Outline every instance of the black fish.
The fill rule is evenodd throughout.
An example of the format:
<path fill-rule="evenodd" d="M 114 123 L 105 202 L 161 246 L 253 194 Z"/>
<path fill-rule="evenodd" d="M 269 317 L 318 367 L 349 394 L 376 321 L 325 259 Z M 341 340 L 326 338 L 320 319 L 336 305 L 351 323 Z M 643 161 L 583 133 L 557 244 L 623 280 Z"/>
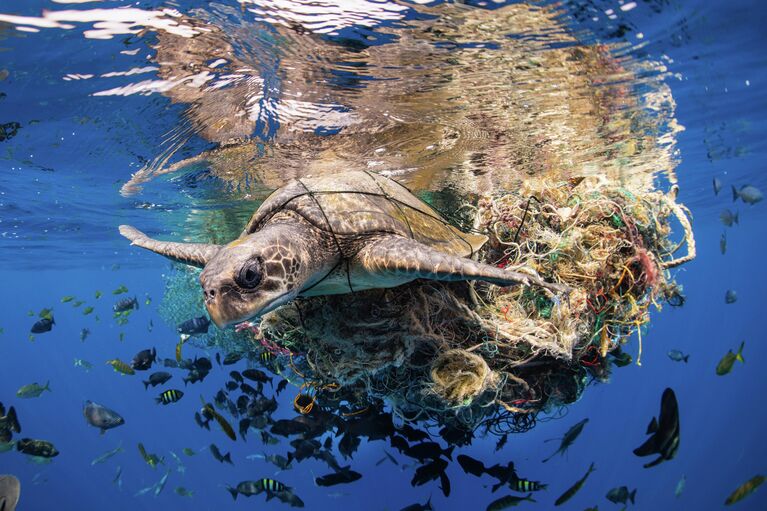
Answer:
<path fill-rule="evenodd" d="M 231 453 L 227 453 L 226 455 L 222 455 L 218 447 L 214 444 L 210 444 L 209 448 L 214 458 L 221 463 L 226 462 L 233 465 L 231 458 Z"/>
<path fill-rule="evenodd" d="M 225 386 L 228 392 L 229 391 L 230 392 L 235 390 L 238 388 L 238 384 L 237 383 L 233 381 L 228 381 Z"/>
<path fill-rule="evenodd" d="M 293 460 L 291 453 L 287 453 L 287 457 L 282 456 L 278 454 L 266 455 L 265 460 L 275 465 L 281 470 L 286 470 L 290 468 Z"/>
<path fill-rule="evenodd" d="M 143 381 L 144 386 L 145 384 L 145 389 L 148 389 L 149 384 L 154 387 L 158 385 L 163 385 L 172 378 L 171 373 L 161 371 L 159 372 L 152 373 L 147 381 Z"/>
<path fill-rule="evenodd" d="M 42 440 L 24 438 L 19 440 L 16 445 L 18 451 L 28 455 L 49 458 L 57 456 L 60 452 L 50 442 Z"/>
<path fill-rule="evenodd" d="M 315 483 L 319 486 L 333 486 L 339 484 L 345 484 L 353 482 L 361 478 L 362 474 L 352 470 L 348 467 L 345 467 L 342 471 L 329 474 L 315 478 Z"/>
<path fill-rule="evenodd" d="M 503 434 L 496 444 L 495 448 L 495 452 L 497 452 L 501 450 L 506 444 L 508 439 L 508 434 Z"/>
<path fill-rule="evenodd" d="M 412 458 L 417 459 L 422 462 L 427 459 L 436 459 L 443 455 L 450 460 L 452 460 L 452 452 L 455 446 L 452 445 L 448 448 L 443 450 L 437 442 L 424 442 L 409 447 L 409 448 L 404 454 Z"/>
<path fill-rule="evenodd" d="M 244 381 L 242 376 L 239 372 L 235 371 L 231 371 L 230 373 L 230 377 L 235 381 L 241 384 Z"/>
<path fill-rule="evenodd" d="M 206 357 L 202 357 L 198 358 L 196 356 L 192 364 L 194 368 L 200 371 L 209 372 L 213 367 L 212 363 L 210 359 Z"/>
<path fill-rule="evenodd" d="M 288 437 L 288 436 L 306 433 L 310 429 L 304 424 L 295 420 L 282 419 L 275 421 L 270 430 L 272 434 Z"/>
<path fill-rule="evenodd" d="M 101 434 L 105 434 L 106 430 L 115 428 L 125 423 L 124 418 L 117 412 L 92 401 L 86 401 L 83 411 L 84 416 L 90 425 L 100 429 Z"/>
<path fill-rule="evenodd" d="M 513 484 L 518 478 L 513 462 L 510 462 L 505 465 L 496 464 L 486 469 L 487 474 L 497 479 L 499 481 L 492 486 L 492 492 L 496 491 L 504 485 L 509 485 L 510 489 L 514 489 Z"/>
<path fill-rule="evenodd" d="M 327 449 L 323 449 L 315 453 L 313 457 L 316 459 L 323 461 L 332 469 L 337 472 L 342 470 L 336 459 L 333 455 L 331 451 Z"/>
<path fill-rule="evenodd" d="M 448 465 L 448 462 L 440 458 L 421 466 L 416 470 L 411 482 L 411 486 L 419 486 L 436 479 L 444 472 Z"/>
<path fill-rule="evenodd" d="M 346 458 L 350 458 L 357 449 L 361 442 L 360 438 L 351 434 L 348 432 L 344 434 L 344 435 L 338 445 L 339 452 Z"/>
<path fill-rule="evenodd" d="M 223 360 L 223 365 L 230 365 L 234 364 L 243 358 L 243 353 L 236 352 L 232 352 L 227 354 Z"/>
<path fill-rule="evenodd" d="M 401 453 L 405 452 L 409 449 L 409 445 L 407 441 L 403 438 L 395 435 L 390 438 L 390 445 Z"/>
<path fill-rule="evenodd" d="M 478 477 L 482 476 L 486 471 L 483 463 L 482 462 L 471 457 L 470 456 L 461 454 L 457 456 L 457 460 L 459 464 L 462 468 L 465 473 L 471 474 Z"/>
<path fill-rule="evenodd" d="M 243 382 L 239 386 L 239 388 L 243 393 L 248 394 L 255 397 L 259 395 L 259 393 L 255 388 L 248 384 Z"/>
<path fill-rule="evenodd" d="M 7 414 L 2 403 L 0 403 L 0 442 L 7 443 L 11 441 L 13 433 L 20 433 L 21 429 L 14 406 L 9 408 Z"/>
<path fill-rule="evenodd" d="M 156 402 L 159 404 L 167 405 L 178 401 L 182 398 L 184 394 L 182 391 L 175 389 L 169 389 L 161 393 L 159 397 L 155 398 Z"/>
<path fill-rule="evenodd" d="M 204 380 L 205 377 L 209 374 L 208 371 L 201 371 L 197 369 L 192 369 L 188 372 L 186 377 L 182 378 L 185 384 L 191 383 L 193 384 Z"/>
<path fill-rule="evenodd" d="M 662 394 L 660 416 L 659 422 L 654 416 L 648 427 L 647 434 L 653 434 L 645 443 L 633 451 L 635 455 L 642 457 L 654 454 L 660 455 L 657 459 L 644 465 L 645 468 L 653 467 L 664 461 L 673 459 L 678 451 L 680 439 L 680 431 L 678 405 L 673 389 L 666 388 Z"/>
<path fill-rule="evenodd" d="M 187 320 L 181 323 L 177 327 L 177 331 L 179 334 L 190 335 L 188 336 L 207 334 L 211 320 L 204 316 L 199 317 Z"/>
<path fill-rule="evenodd" d="M 141 351 L 134 356 L 130 366 L 135 370 L 141 370 L 141 371 L 150 369 L 152 365 L 156 359 L 156 348 L 146 349 Z"/>
<path fill-rule="evenodd" d="M 164 367 L 173 368 L 178 368 L 179 366 L 178 362 L 174 359 L 166 358 L 163 361 L 163 363 Z"/>
<path fill-rule="evenodd" d="M 562 438 L 558 449 L 549 457 L 543 460 L 544 464 L 546 462 L 558 454 L 564 454 L 569 447 L 571 446 L 581 433 L 589 419 L 586 418 L 572 426 L 565 434 Z"/>
<path fill-rule="evenodd" d="M 31 333 L 37 334 L 44 333 L 50 331 L 55 323 L 54 317 L 49 317 L 43 318 L 34 323 L 31 329 Z"/>
<path fill-rule="evenodd" d="M 203 419 L 199 412 L 195 412 L 195 420 L 196 424 L 202 428 L 204 428 L 210 430 L 210 428 L 209 423 L 211 419 L 209 419 L 203 420 Z"/>
<path fill-rule="evenodd" d="M 263 478 L 256 481 L 244 481 L 239 483 L 236 488 L 227 487 L 227 489 L 235 500 L 236 500 L 238 494 L 246 496 L 251 496 L 266 492 L 268 493 L 267 500 L 273 497 L 276 493 L 288 491 L 291 489 L 278 481 L 268 478 Z"/>
<path fill-rule="evenodd" d="M 261 431 L 261 439 L 263 444 L 268 445 L 274 445 L 279 444 L 279 440 L 276 438 L 272 436 L 266 431 Z"/>
<path fill-rule="evenodd" d="M 261 383 L 266 383 L 267 381 L 271 384 L 273 379 L 264 372 L 260 370 L 256 369 L 247 369 L 241 372 L 242 376 L 250 380 L 255 381 Z"/>
<path fill-rule="evenodd" d="M 124 312 L 135 309 L 139 309 L 139 304 L 135 296 L 132 298 L 125 298 L 120 300 L 114 304 L 113 309 L 116 313 Z"/>
<path fill-rule="evenodd" d="M 304 502 L 290 490 L 284 490 L 273 493 L 282 503 L 287 504 L 294 507 L 304 508 Z M 271 496 L 267 496 L 267 500 L 269 500 Z"/>
<path fill-rule="evenodd" d="M 431 496 L 425 504 L 416 503 L 405 507 L 399 511 L 433 511 L 433 507 L 431 505 Z"/>
<path fill-rule="evenodd" d="M 440 436 L 446 441 L 448 445 L 463 446 L 470 445 L 474 437 L 474 432 L 470 429 L 466 429 L 450 425 L 442 428 L 439 432 Z"/>
<path fill-rule="evenodd" d="M 612 502 L 617 504 L 620 503 L 626 505 L 630 500 L 631 504 L 635 504 L 636 489 L 630 492 L 627 486 L 623 486 L 619 487 L 613 488 L 606 494 L 606 498 Z"/>
<path fill-rule="evenodd" d="M 286 388 L 289 382 L 285 378 L 278 383 L 278 384 L 275 391 L 275 394 L 278 395 Z"/>
<path fill-rule="evenodd" d="M 513 507 L 525 501 L 536 502 L 532 497 L 532 494 L 529 494 L 525 497 L 517 497 L 512 495 L 508 495 L 500 498 L 492 502 L 487 506 L 486 511 L 501 511 L 510 507 Z"/>
<path fill-rule="evenodd" d="M 320 448 L 320 444 L 317 440 L 295 439 L 289 443 L 295 449 L 291 456 L 299 462 L 314 456 Z"/>
<path fill-rule="evenodd" d="M 414 428 L 408 424 L 405 424 L 396 430 L 410 442 L 417 442 L 431 439 L 427 432 Z"/>

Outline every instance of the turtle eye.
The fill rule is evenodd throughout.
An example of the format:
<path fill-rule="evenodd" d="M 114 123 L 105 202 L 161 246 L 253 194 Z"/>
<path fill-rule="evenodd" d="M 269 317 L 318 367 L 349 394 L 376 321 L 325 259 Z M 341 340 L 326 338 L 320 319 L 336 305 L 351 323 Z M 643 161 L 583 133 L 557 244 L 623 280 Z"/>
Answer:
<path fill-rule="evenodd" d="M 248 263 L 242 267 L 236 279 L 238 285 L 245 289 L 253 289 L 262 281 L 262 274 L 259 261 L 255 260 Z"/>

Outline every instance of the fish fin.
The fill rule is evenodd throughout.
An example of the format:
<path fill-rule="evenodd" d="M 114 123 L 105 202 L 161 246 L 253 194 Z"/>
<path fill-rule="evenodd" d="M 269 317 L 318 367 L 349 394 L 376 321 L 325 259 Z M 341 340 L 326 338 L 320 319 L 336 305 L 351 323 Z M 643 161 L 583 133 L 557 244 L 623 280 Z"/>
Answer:
<path fill-rule="evenodd" d="M 745 341 L 743 341 L 740 346 L 738 351 L 736 355 L 736 360 L 740 361 L 742 363 L 746 362 L 745 361 L 742 355 L 743 349 L 744 349 Z"/>
<path fill-rule="evenodd" d="M 501 482 L 496 483 L 498 484 L 494 484 L 491 488 L 491 492 L 495 492 L 504 484 Z"/>
<path fill-rule="evenodd" d="M 48 390 L 46 391 L 52 392 L 50 388 L 50 383 L 49 379 L 46 383 L 46 384 L 43 389 L 44 390 Z"/>
<path fill-rule="evenodd" d="M 231 453 L 227 453 L 227 454 L 223 456 L 223 460 L 233 465 L 233 463 L 231 459 Z"/>
<path fill-rule="evenodd" d="M 683 356 L 683 361 L 686 363 L 688 363 L 689 357 L 690 355 L 689 354 L 684 357 Z"/>
<path fill-rule="evenodd" d="M 444 451 L 444 455 L 451 461 L 452 461 L 452 453 L 455 447 L 454 444 Z"/>
<path fill-rule="evenodd" d="M 232 496 L 235 501 L 236 501 L 238 493 L 238 491 L 234 488 L 227 486 L 226 488 Z"/>
<path fill-rule="evenodd" d="M 426 503 L 423 507 L 424 511 L 433 511 L 433 508 L 431 504 L 431 494 Z"/>
<path fill-rule="evenodd" d="M 734 216 L 734 222 L 735 224 L 739 224 L 739 214 L 737 211 Z"/>
<path fill-rule="evenodd" d="M 656 417 L 653 417 L 651 421 L 648 425 L 646 432 L 646 434 L 650 434 L 656 432 L 658 429 L 658 423 Z"/>
<path fill-rule="evenodd" d="M 664 459 L 663 454 L 653 461 L 643 465 L 644 468 L 650 468 L 655 466 L 661 463 Z"/>
<path fill-rule="evenodd" d="M 629 498 L 632 504 L 636 503 L 635 502 L 635 498 L 637 490 L 638 489 L 634 489 L 629 495 Z"/>
<path fill-rule="evenodd" d="M 162 400 L 160 397 L 156 397 L 155 400 L 156 403 L 159 404 L 163 401 Z"/>
<path fill-rule="evenodd" d="M 150 381 L 142 381 L 142 382 L 145 386 L 145 390 L 148 390 L 149 382 Z"/>
<path fill-rule="evenodd" d="M 11 429 L 17 433 L 21 433 L 21 429 L 15 409 L 12 405 L 8 411 L 6 418 L 7 418 L 11 425 Z"/>
<path fill-rule="evenodd" d="M 733 202 L 736 202 L 739 196 L 739 194 L 737 190 L 733 184 L 732 188 L 732 192 Z"/>
<path fill-rule="evenodd" d="M 657 440 L 654 434 L 653 436 L 647 439 L 640 447 L 636 448 L 633 452 L 635 455 L 640 457 L 649 455 L 658 452 Z"/>

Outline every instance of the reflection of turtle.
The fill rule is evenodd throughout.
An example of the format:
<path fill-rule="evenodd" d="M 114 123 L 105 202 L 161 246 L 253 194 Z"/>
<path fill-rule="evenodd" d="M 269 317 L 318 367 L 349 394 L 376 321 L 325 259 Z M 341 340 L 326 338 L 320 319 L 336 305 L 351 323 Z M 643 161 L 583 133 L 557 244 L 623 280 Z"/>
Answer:
<path fill-rule="evenodd" d="M 259 207 L 238 239 L 226 245 L 176 243 L 153 240 L 131 226 L 120 226 L 120 232 L 134 244 L 183 263 L 204 268 L 200 278 L 208 311 L 217 325 L 222 326 L 246 320 L 269 311 L 299 296 L 314 296 L 345 293 L 366 289 L 393 287 L 420 278 L 448 281 L 482 280 L 501 285 L 528 284 L 532 282 L 551 289 L 560 289 L 532 275 L 504 270 L 468 259 L 487 241 L 484 236 L 464 234 L 448 224 L 433 210 L 396 182 L 367 172 L 349 172 L 335 176 L 293 181 L 273 194 Z"/>

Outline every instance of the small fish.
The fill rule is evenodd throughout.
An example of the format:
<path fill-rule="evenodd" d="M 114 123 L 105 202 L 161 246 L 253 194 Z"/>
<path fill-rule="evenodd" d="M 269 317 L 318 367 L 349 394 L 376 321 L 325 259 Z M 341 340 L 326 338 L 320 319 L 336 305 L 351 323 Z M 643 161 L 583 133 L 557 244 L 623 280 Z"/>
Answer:
<path fill-rule="evenodd" d="M 115 371 L 120 373 L 124 375 L 135 375 L 135 370 L 131 366 L 124 362 L 118 359 L 111 359 L 106 362 L 107 365 L 111 365 Z"/>
<path fill-rule="evenodd" d="M 150 369 L 152 365 L 156 360 L 156 348 L 146 349 L 141 351 L 134 356 L 131 363 L 131 367 L 135 370 L 139 370 L 142 371 Z"/>
<path fill-rule="evenodd" d="M 726 209 L 720 212 L 720 220 L 723 225 L 727 227 L 732 227 L 733 224 L 739 224 L 738 212 L 733 213 L 730 209 Z"/>
<path fill-rule="evenodd" d="M 275 394 L 278 395 L 287 387 L 288 383 L 289 383 L 287 379 L 282 379 L 278 384 L 275 390 Z"/>
<path fill-rule="evenodd" d="M 728 304 L 732 304 L 736 302 L 737 300 L 737 292 L 731 289 L 726 291 L 725 298 L 725 303 Z"/>
<path fill-rule="evenodd" d="M 231 392 L 232 391 L 236 390 L 239 386 L 236 382 L 232 381 L 228 381 L 225 386 L 227 390 Z"/>
<path fill-rule="evenodd" d="M 247 369 L 241 372 L 242 376 L 252 381 L 262 383 L 266 383 L 267 381 L 271 384 L 273 379 L 264 372 L 260 370 L 256 369 Z"/>
<path fill-rule="evenodd" d="M 132 298 L 128 298 L 122 299 L 115 303 L 113 307 L 113 312 L 120 313 L 130 311 L 135 309 L 139 309 L 139 304 L 135 296 Z"/>
<path fill-rule="evenodd" d="M 182 398 L 184 394 L 182 391 L 174 389 L 169 389 L 161 393 L 159 397 L 155 398 L 155 401 L 159 404 L 167 405 L 178 401 Z"/>
<path fill-rule="evenodd" d="M 102 435 L 108 430 L 125 424 L 124 418 L 117 412 L 104 406 L 89 400 L 85 404 L 83 410 L 83 414 L 88 424 L 99 429 Z"/>
<path fill-rule="evenodd" d="M 186 468 L 181 459 L 181 458 L 172 451 L 168 451 L 173 458 L 177 465 L 176 469 L 178 473 L 184 474 L 186 470 Z"/>
<path fill-rule="evenodd" d="M 194 494 L 192 490 L 189 490 L 181 486 L 174 488 L 174 492 L 178 495 L 182 497 L 187 497 L 192 498 Z"/>
<path fill-rule="evenodd" d="M 763 199 L 763 195 L 761 191 L 754 186 L 750 185 L 744 185 L 739 190 L 732 186 L 733 203 L 739 198 L 746 204 L 753 205 L 759 202 Z"/>
<path fill-rule="evenodd" d="M 166 484 L 168 478 L 170 474 L 170 470 L 167 470 L 166 472 L 154 487 L 154 497 L 157 497 L 163 490 Z"/>
<path fill-rule="evenodd" d="M 103 294 L 101 291 L 97 290 L 94 294 L 95 299 L 100 299 Z"/>
<path fill-rule="evenodd" d="M 532 492 L 545 490 L 549 486 L 546 484 L 544 484 L 538 481 L 532 481 L 515 477 L 512 480 L 510 485 L 512 490 L 522 493 Z"/>
<path fill-rule="evenodd" d="M 40 396 L 42 392 L 47 391 L 52 392 L 49 386 L 50 382 L 48 381 L 44 387 L 35 382 L 27 385 L 25 385 L 18 389 L 16 395 L 20 398 L 35 398 Z"/>
<path fill-rule="evenodd" d="M 678 362 L 683 362 L 687 363 L 690 355 L 686 355 L 679 350 L 674 349 L 667 352 L 667 356 L 673 361 Z"/>
<path fill-rule="evenodd" d="M 60 453 L 51 442 L 43 440 L 25 438 L 18 440 L 16 445 L 17 451 L 34 457 L 47 458 L 51 458 L 56 456 Z"/>
<path fill-rule="evenodd" d="M 207 333 L 211 322 L 206 316 L 202 316 L 193 318 L 180 323 L 177 327 L 177 331 L 179 334 L 183 334 L 191 336 L 205 334 Z"/>
<path fill-rule="evenodd" d="M 77 367 L 81 367 L 87 372 L 89 372 L 92 368 L 93 367 L 91 363 L 85 360 L 76 358 L 74 360 L 74 366 Z"/>
<path fill-rule="evenodd" d="M 145 305 L 149 305 L 153 302 L 152 301 L 151 297 L 147 294 L 145 294 L 145 299 L 144 301 Z"/>
<path fill-rule="evenodd" d="M 94 466 L 105 462 L 112 457 L 119 453 L 123 452 L 124 450 L 120 444 L 117 447 L 104 453 L 93 460 L 92 459 L 91 465 Z"/>
<path fill-rule="evenodd" d="M 613 488 L 606 493 L 606 498 L 610 501 L 616 504 L 620 503 L 626 506 L 629 501 L 633 504 L 635 503 L 636 489 L 630 492 L 627 486 L 623 486 L 619 487 Z"/>
<path fill-rule="evenodd" d="M 727 240 L 726 233 L 722 233 L 721 237 L 720 238 L 720 251 L 722 255 L 726 255 L 727 245 Z"/>
<path fill-rule="evenodd" d="M 274 354 L 267 350 L 263 350 L 265 351 L 262 351 L 259 357 L 261 361 L 264 365 L 269 365 L 274 359 Z"/>
<path fill-rule="evenodd" d="M 158 385 L 163 385 L 172 378 L 172 375 L 167 372 L 162 371 L 158 372 L 152 373 L 147 381 L 142 381 L 145 386 L 145 390 L 148 389 L 149 384 L 154 387 Z"/>
<path fill-rule="evenodd" d="M 182 451 L 183 453 L 188 456 L 193 456 L 197 454 L 195 450 L 191 448 L 186 447 L 182 449 Z"/>
<path fill-rule="evenodd" d="M 725 501 L 725 505 L 731 505 L 740 501 L 751 494 L 763 484 L 766 478 L 762 475 L 757 475 L 752 478 L 740 486 L 728 496 Z"/>
<path fill-rule="evenodd" d="M 95 309 L 91 306 L 89 306 L 84 309 L 83 310 L 83 315 L 87 315 L 91 314 L 94 310 Z"/>
<path fill-rule="evenodd" d="M 41 319 L 34 323 L 31 328 L 30 332 L 34 334 L 38 334 L 48 332 L 52 330 L 55 321 L 52 317 L 48 318 L 47 317 Z"/>
<path fill-rule="evenodd" d="M 223 361 L 223 365 L 230 365 L 234 364 L 243 358 L 243 353 L 239 352 L 230 352 L 224 357 Z"/>
<path fill-rule="evenodd" d="M 128 288 L 124 285 L 121 285 L 121 286 L 114 290 L 112 292 L 113 295 L 117 295 L 121 294 L 126 293 L 128 292 Z"/>
<path fill-rule="evenodd" d="M 593 461 L 585 475 L 564 492 L 555 502 L 555 506 L 558 506 L 568 501 L 582 488 L 590 474 L 595 470 L 595 466 Z"/>
<path fill-rule="evenodd" d="M 160 464 L 164 464 L 164 458 L 159 457 L 155 454 L 148 453 L 142 443 L 138 443 L 138 448 L 139 452 L 143 459 L 148 465 L 154 469 Z"/>
<path fill-rule="evenodd" d="M 61 303 L 67 303 L 72 301 L 76 298 L 75 297 L 70 295 L 67 295 L 61 298 Z"/>
<path fill-rule="evenodd" d="M 678 482 L 675 488 L 675 489 L 674 493 L 676 498 L 679 498 L 682 494 L 685 488 L 686 484 L 686 478 L 683 474 L 681 478 Z"/>
<path fill-rule="evenodd" d="M 222 454 L 218 447 L 214 444 L 210 444 L 209 449 L 215 459 L 221 463 L 225 462 L 233 465 L 231 458 L 231 453 L 227 453 L 226 455 L 222 455 Z"/>
<path fill-rule="evenodd" d="M 335 472 L 315 478 L 315 484 L 319 486 L 331 486 L 339 484 L 347 484 L 359 480 L 363 475 L 347 467 L 339 472 Z"/>
<path fill-rule="evenodd" d="M 431 498 L 430 496 L 425 504 L 416 503 L 406 506 L 399 511 L 433 511 L 433 508 L 431 504 Z"/>
<path fill-rule="evenodd" d="M 83 343 L 90 334 L 90 330 L 86 328 L 82 328 L 80 332 L 80 339 Z"/>
<path fill-rule="evenodd" d="M 742 342 L 737 353 L 733 353 L 730 349 L 726 355 L 721 359 L 716 368 L 716 374 L 720 376 L 726 375 L 730 373 L 733 367 L 736 360 L 742 362 L 740 363 L 745 363 L 742 353 L 744 348 L 745 342 Z"/>
<path fill-rule="evenodd" d="M 561 439 L 559 448 L 549 457 L 543 460 L 544 464 L 546 462 L 558 454 L 564 454 L 567 450 L 575 441 L 581 433 L 584 427 L 590 419 L 586 418 L 572 426 Z"/>
<path fill-rule="evenodd" d="M 721 180 L 715 177 L 714 177 L 712 182 L 715 195 L 719 195 L 718 194 L 721 190 L 723 186 Z"/>
<path fill-rule="evenodd" d="M 84 304 L 85 302 L 81 300 L 77 300 L 71 305 L 76 308 L 77 308 Z"/>
<path fill-rule="evenodd" d="M 495 448 L 495 452 L 497 452 L 501 450 L 506 444 L 508 439 L 508 434 L 503 434 L 497 442 Z"/>
<path fill-rule="evenodd" d="M 3 453 L 11 451 L 16 449 L 16 441 L 12 441 L 10 442 L 0 442 L 0 453 Z"/>
<path fill-rule="evenodd" d="M 486 507 L 487 511 L 501 511 L 510 507 L 514 507 L 526 501 L 532 502 L 536 502 L 532 497 L 532 492 L 525 497 L 519 497 L 512 495 L 508 495 L 504 497 L 499 498 L 492 502 Z"/>
<path fill-rule="evenodd" d="M 644 468 L 649 468 L 657 465 L 664 461 L 672 460 L 677 454 L 680 443 L 680 430 L 678 405 L 675 394 L 672 389 L 666 388 L 662 394 L 659 420 L 653 417 L 647 429 L 646 434 L 651 435 L 642 445 L 633 451 L 635 455 L 641 457 L 653 454 L 659 454 L 658 458 L 644 465 Z"/>
<path fill-rule="evenodd" d="M 121 491 L 122 489 L 122 480 L 121 476 L 122 474 L 122 470 L 121 466 L 117 466 L 116 473 L 114 477 L 112 482 L 117 485 L 119 490 Z"/>

